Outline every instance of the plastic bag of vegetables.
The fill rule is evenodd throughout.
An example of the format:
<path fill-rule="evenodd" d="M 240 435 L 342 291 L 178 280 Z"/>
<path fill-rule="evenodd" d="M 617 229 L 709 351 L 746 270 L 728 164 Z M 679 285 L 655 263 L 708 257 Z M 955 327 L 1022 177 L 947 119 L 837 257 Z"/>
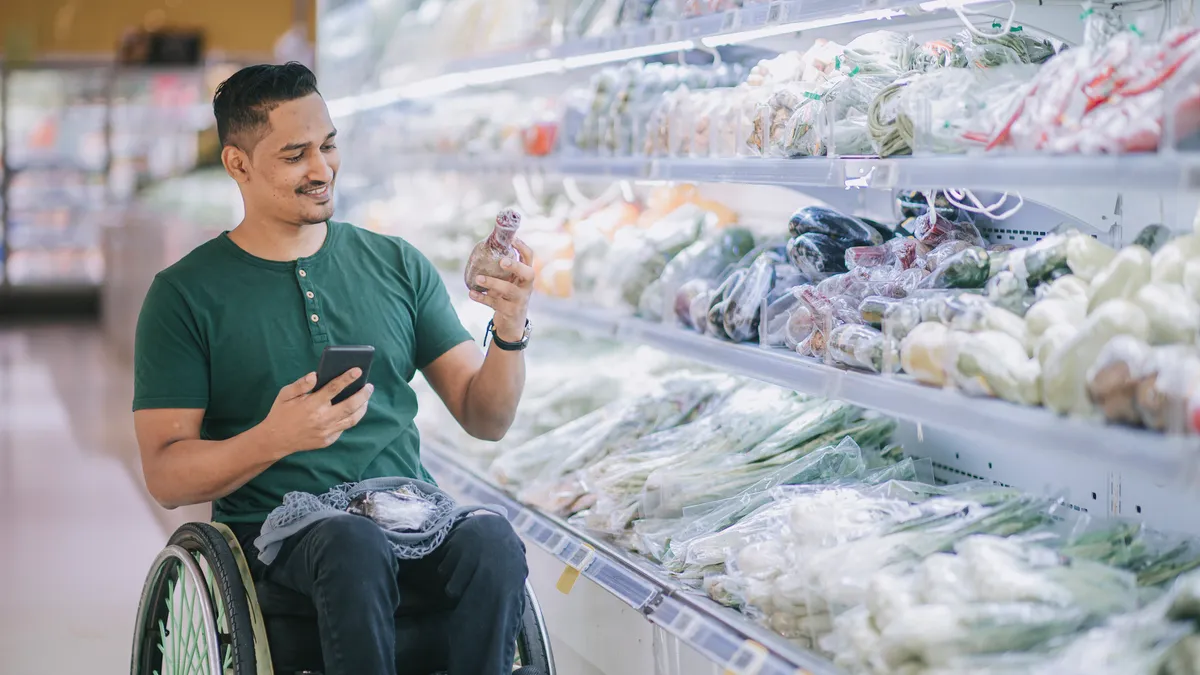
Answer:
<path fill-rule="evenodd" d="M 636 309 L 647 286 L 659 278 L 671 258 L 698 239 L 704 231 L 715 223 L 716 216 L 698 206 L 689 203 L 680 207 L 648 229 L 624 228 L 617 231 L 606 255 L 603 271 L 596 283 L 595 296 L 598 303 L 605 307 Z"/>
<path fill-rule="evenodd" d="M 714 231 L 688 246 L 666 264 L 659 279 L 662 297 L 672 299 L 675 316 L 681 318 L 690 312 L 690 303 L 697 293 L 697 289 L 715 286 L 726 268 L 738 262 L 754 248 L 753 235 L 742 227 L 730 227 Z M 681 308 L 689 308 L 681 312 Z"/>
<path fill-rule="evenodd" d="M 837 326 L 829 335 L 828 354 L 833 363 L 876 373 L 895 372 L 899 364 L 899 357 L 897 345 L 886 338 L 882 332 L 869 326 L 850 324 Z"/>
<path fill-rule="evenodd" d="M 1040 382 L 1041 368 L 1036 360 L 1029 358 L 1024 345 L 1012 336 L 998 331 L 984 331 L 975 333 L 952 333 L 950 341 L 950 356 L 953 360 L 949 372 L 951 381 L 961 390 L 969 395 L 996 397 L 1023 405 L 1037 405 L 1040 401 Z"/>

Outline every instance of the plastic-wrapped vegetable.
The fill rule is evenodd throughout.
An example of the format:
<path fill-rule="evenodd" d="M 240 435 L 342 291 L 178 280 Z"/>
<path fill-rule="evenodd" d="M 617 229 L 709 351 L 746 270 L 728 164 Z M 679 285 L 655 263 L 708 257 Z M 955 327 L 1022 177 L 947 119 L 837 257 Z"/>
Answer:
<path fill-rule="evenodd" d="M 746 277 L 748 271 L 745 267 L 732 272 L 712 295 L 707 311 L 705 323 L 708 334 L 727 339 L 729 335 L 725 334 L 725 314 L 729 305 L 728 294 Z M 700 325 L 697 320 L 696 325 Z"/>
<path fill-rule="evenodd" d="M 882 235 L 875 229 L 858 219 L 828 208 L 816 206 L 808 206 L 795 211 L 788 222 L 789 236 L 794 237 L 807 233 L 815 233 L 846 242 L 857 242 L 850 245 L 877 245 L 883 243 Z"/>
<path fill-rule="evenodd" d="M 743 227 L 729 227 L 715 231 L 683 249 L 666 264 L 660 278 L 667 286 L 666 291 L 671 292 L 684 283 L 696 279 L 715 280 L 726 268 L 740 260 L 753 250 L 755 244 L 753 235 Z"/>
<path fill-rule="evenodd" d="M 1154 349 L 1145 365 L 1143 378 L 1138 382 L 1137 395 L 1137 406 L 1144 425 L 1153 430 L 1176 432 L 1187 430 L 1191 427 L 1188 417 L 1189 400 L 1200 387 L 1200 356 L 1193 347 L 1169 346 Z"/>
<path fill-rule="evenodd" d="M 927 271 L 932 272 L 942 265 L 946 260 L 973 246 L 971 243 L 960 240 L 950 240 L 942 243 L 925 252 L 920 258 L 922 265 Z M 989 268 L 991 264 L 990 261 L 991 256 L 989 253 Z"/>
<path fill-rule="evenodd" d="M 1089 299 L 1090 287 L 1088 283 L 1074 275 L 1064 275 L 1047 284 L 1040 285 L 1036 292 L 1037 300 L 1048 299 L 1062 299 L 1071 301 L 1081 305 L 1086 309 Z"/>
<path fill-rule="evenodd" d="M 971 307 L 965 311 L 953 317 L 948 323 L 953 329 L 969 332 L 996 331 L 1009 335 L 1019 342 L 1025 349 L 1029 348 L 1031 340 L 1024 320 L 1015 314 L 1000 307 L 986 304 L 980 304 Z"/>
<path fill-rule="evenodd" d="M 757 257 L 739 283 L 729 290 L 726 297 L 728 303 L 723 312 L 724 332 L 729 339 L 735 342 L 751 341 L 758 339 L 759 323 L 763 301 L 774 287 L 776 266 L 782 262 L 773 252 L 764 252 Z"/>
<path fill-rule="evenodd" d="M 1056 297 L 1050 297 L 1038 301 L 1028 310 L 1025 316 L 1025 323 L 1027 332 L 1031 340 L 1035 341 L 1039 338 L 1052 326 L 1056 324 L 1066 324 L 1076 328 L 1082 324 L 1086 317 L 1086 301 L 1069 300 Z"/>
<path fill-rule="evenodd" d="M 948 258 L 931 274 L 921 282 L 920 287 L 929 289 L 948 288 L 982 288 L 987 281 L 990 268 L 987 251 L 982 248 L 973 246 Z"/>
<path fill-rule="evenodd" d="M 953 368 L 949 375 L 958 388 L 970 395 L 992 396 L 1024 405 L 1037 405 L 1040 401 L 1040 381 L 1041 369 L 1037 361 L 1028 357 L 1025 346 L 1010 335 L 996 331 L 985 331 L 977 333 L 957 334 L 951 337 Z"/>
<path fill-rule="evenodd" d="M 1132 299 L 1145 312 L 1149 321 L 1151 345 L 1195 344 L 1200 328 L 1200 304 L 1193 300 L 1184 288 L 1179 284 L 1151 283 L 1140 288 Z"/>
<path fill-rule="evenodd" d="M 693 323 L 692 307 L 694 302 L 702 296 L 715 290 L 714 283 L 707 279 L 699 278 L 684 283 L 675 294 L 673 307 L 676 318 L 687 327 L 694 329 L 700 329 Z"/>
<path fill-rule="evenodd" d="M 1043 398 L 1047 407 L 1060 414 L 1085 415 L 1090 411 L 1090 403 L 1087 399 L 1085 389 L 1086 374 L 1101 350 L 1113 338 L 1124 333 L 1145 341 L 1149 334 L 1149 322 L 1144 312 L 1136 305 L 1126 300 L 1118 299 L 1104 303 L 1092 312 L 1078 332 L 1068 341 L 1048 356 L 1043 377 Z"/>
<path fill-rule="evenodd" d="M 820 279 L 832 274 L 846 272 L 845 259 L 846 245 L 838 240 L 823 234 L 815 233 L 806 233 L 789 240 L 787 250 L 790 261 L 811 278 Z"/>
<path fill-rule="evenodd" d="M 833 361 L 838 364 L 878 373 L 895 371 L 899 364 L 899 358 L 894 343 L 886 339 L 882 332 L 868 326 L 848 324 L 835 328 L 830 335 L 828 343 L 828 354 Z"/>
<path fill-rule="evenodd" d="M 1089 298 L 1089 313 L 1093 312 L 1101 305 L 1114 299 L 1132 299 L 1140 288 L 1151 281 L 1151 255 L 1147 250 L 1139 246 L 1130 246 L 1121 251 L 1091 280 Z"/>
<path fill-rule="evenodd" d="M 1200 258 L 1200 234 L 1191 234 L 1174 239 L 1167 243 L 1153 255 L 1151 280 L 1155 282 L 1176 283 L 1182 283 L 1185 264 L 1190 260 Z"/>
<path fill-rule="evenodd" d="M 905 336 L 901 344 L 900 357 L 902 369 L 923 384 L 938 386 L 943 386 L 946 382 L 946 366 L 951 363 L 950 346 L 950 331 L 945 325 L 935 322 L 929 322 L 918 325 Z"/>
<path fill-rule="evenodd" d="M 864 322 L 877 328 L 881 327 L 884 316 L 889 307 L 900 301 L 893 298 L 882 296 L 868 296 L 860 303 L 859 308 L 860 316 Z"/>
<path fill-rule="evenodd" d="M 1048 361 L 1053 354 L 1067 343 L 1078 333 L 1079 327 L 1068 323 L 1054 323 L 1049 326 L 1040 336 L 1033 340 L 1033 355 L 1040 365 L 1044 373 L 1048 370 Z"/>
<path fill-rule="evenodd" d="M 1116 255 L 1116 251 L 1091 237 L 1080 233 L 1075 233 L 1068 239 L 1067 248 L 1067 263 L 1074 275 L 1085 281 L 1089 281 L 1108 265 Z"/>
<path fill-rule="evenodd" d="M 860 267 L 891 267 L 899 269 L 908 269 L 918 265 L 918 242 L 910 237 L 898 237 L 879 245 L 850 247 L 846 250 L 844 263 L 847 269 L 854 269 Z"/>
<path fill-rule="evenodd" d="M 1088 393 L 1091 400 L 1101 411 L 1108 422 L 1140 426 L 1142 422 L 1140 413 L 1137 407 L 1137 390 L 1151 352 L 1150 346 L 1135 337 L 1122 335 L 1114 338 L 1102 349 L 1095 362 L 1088 370 L 1087 379 Z"/>
<path fill-rule="evenodd" d="M 1165 244 L 1171 240 L 1172 236 L 1171 230 L 1162 224 L 1151 224 L 1142 229 L 1134 240 L 1132 244 L 1142 246 L 1148 250 L 1153 254 L 1162 248 Z"/>
<path fill-rule="evenodd" d="M 919 215 L 913 224 L 913 232 L 916 239 L 927 246 L 934 247 L 948 241 L 964 241 L 975 246 L 984 246 L 985 242 L 972 220 L 964 216 L 957 220 L 951 220 L 941 217 L 936 210 Z"/>
<path fill-rule="evenodd" d="M 1008 270 L 1003 270 L 991 278 L 986 284 L 985 291 L 990 302 L 1019 316 L 1024 316 L 1035 298 L 1024 281 L 1013 272 Z M 989 251 L 989 259 L 992 254 Z"/>

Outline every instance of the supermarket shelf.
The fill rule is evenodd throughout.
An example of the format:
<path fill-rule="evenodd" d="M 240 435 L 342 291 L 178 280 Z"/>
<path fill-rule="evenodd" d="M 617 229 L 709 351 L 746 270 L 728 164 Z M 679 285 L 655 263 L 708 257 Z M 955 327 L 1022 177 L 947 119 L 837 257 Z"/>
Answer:
<path fill-rule="evenodd" d="M 1117 156 L 1054 156 L 959 155 L 887 158 L 830 158 L 772 159 L 756 158 L 700 159 L 563 157 L 533 157 L 491 158 L 462 155 L 426 156 L 404 161 L 401 171 L 435 171 L 507 176 L 517 173 L 539 173 L 573 177 L 708 183 L 729 183 L 808 187 L 867 188 L 887 189 L 931 186 L 996 190 L 1022 190 L 1056 188 L 1162 192 L 1200 192 L 1200 154 L 1149 154 Z"/>
<path fill-rule="evenodd" d="M 887 414 L 969 436 L 999 439 L 1015 446 L 1041 449 L 1049 453 L 1067 453 L 1093 461 L 1107 461 L 1160 481 L 1176 483 L 1192 475 L 1200 439 L 1099 424 L 1060 417 L 1045 408 L 1021 406 L 1001 400 L 969 397 L 956 391 L 922 386 L 904 375 L 884 376 L 842 369 L 784 350 L 732 344 L 669 325 L 582 307 L 568 301 L 537 297 L 532 308 L 535 319 L 559 323 L 628 343 L 643 344 L 717 368 L 806 393 L 842 400 Z"/>
<path fill-rule="evenodd" d="M 435 76 L 354 96 L 329 101 L 330 112 L 336 117 L 377 109 L 406 100 L 441 95 L 469 87 L 497 84 L 514 80 L 693 49 L 702 45 L 711 48 L 827 26 L 895 18 L 910 14 L 943 10 L 950 4 L 963 5 L 993 3 L 997 0 L 870 0 L 765 0 L 743 8 L 686 19 L 653 22 L 618 29 L 601 36 L 572 39 L 559 44 L 518 48 L 452 61 Z"/>
<path fill-rule="evenodd" d="M 687 592 L 628 555 L 579 531 L 556 518 L 546 516 L 513 500 L 455 458 L 452 452 L 426 439 L 422 449 L 423 462 L 444 488 L 459 496 L 461 502 L 501 506 L 518 533 L 594 582 L 729 672 L 747 675 L 836 675 L 836 669 L 827 661 L 794 645 L 707 598 Z"/>

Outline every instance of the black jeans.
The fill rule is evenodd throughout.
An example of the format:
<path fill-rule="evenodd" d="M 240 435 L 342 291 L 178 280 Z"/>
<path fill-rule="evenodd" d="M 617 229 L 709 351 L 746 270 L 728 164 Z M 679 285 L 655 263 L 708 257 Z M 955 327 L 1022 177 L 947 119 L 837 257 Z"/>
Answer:
<path fill-rule="evenodd" d="M 285 541 L 277 558 L 269 567 L 260 562 L 252 542 L 259 532 L 259 526 L 232 526 L 249 559 L 257 587 L 265 580 L 310 597 L 316 609 L 325 675 L 391 675 L 412 669 L 447 670 L 450 675 L 508 675 L 512 669 L 516 639 L 524 605 L 524 584 L 528 571 L 523 544 L 506 519 L 490 514 L 477 514 L 459 522 L 436 551 L 421 560 L 398 560 L 378 526 L 365 517 L 338 517 L 321 520 Z M 430 622 L 440 622 L 439 640 L 428 640 L 429 630 L 422 631 L 422 639 L 404 639 L 406 632 L 396 633 L 396 614 L 408 616 L 427 614 Z"/>

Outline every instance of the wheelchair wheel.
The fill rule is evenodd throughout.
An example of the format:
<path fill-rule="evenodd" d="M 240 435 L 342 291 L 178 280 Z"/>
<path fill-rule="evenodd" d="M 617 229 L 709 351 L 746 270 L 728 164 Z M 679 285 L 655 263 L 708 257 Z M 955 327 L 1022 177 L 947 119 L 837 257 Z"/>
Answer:
<path fill-rule="evenodd" d="M 541 610 L 530 584 L 526 581 L 526 595 L 521 627 L 517 641 L 517 654 L 521 666 L 531 666 L 539 669 L 547 675 L 555 675 L 554 663 L 550 641 Z"/>
<path fill-rule="evenodd" d="M 257 675 L 256 643 L 249 602 L 239 566 L 222 532 L 207 523 L 188 523 L 179 528 L 156 559 L 148 575 L 139 607 L 133 650 L 131 671 L 133 675 Z"/>

